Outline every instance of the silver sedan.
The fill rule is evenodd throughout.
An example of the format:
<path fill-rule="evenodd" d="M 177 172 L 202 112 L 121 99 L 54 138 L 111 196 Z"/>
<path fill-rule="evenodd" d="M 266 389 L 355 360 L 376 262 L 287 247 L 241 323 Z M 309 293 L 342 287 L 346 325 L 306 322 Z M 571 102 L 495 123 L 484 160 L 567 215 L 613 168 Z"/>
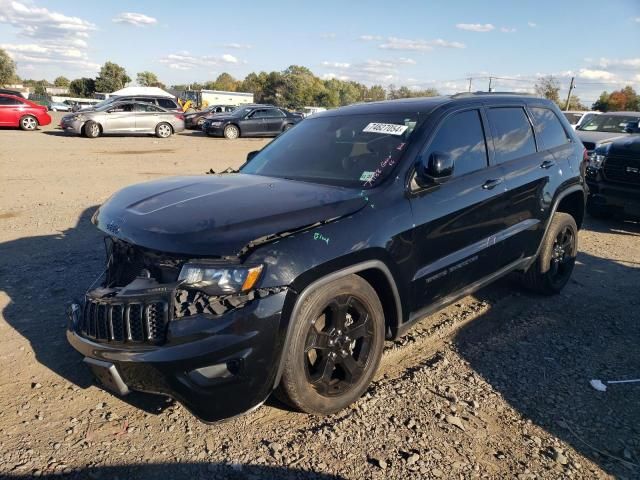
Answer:
<path fill-rule="evenodd" d="M 95 138 L 103 134 L 154 134 L 160 138 L 167 138 L 173 134 L 184 130 L 184 114 L 169 111 L 153 104 L 141 102 L 121 102 L 107 105 L 101 108 L 90 111 L 79 111 L 73 114 L 65 115 L 61 120 L 60 127 L 66 131 L 83 135 L 89 138 Z"/>

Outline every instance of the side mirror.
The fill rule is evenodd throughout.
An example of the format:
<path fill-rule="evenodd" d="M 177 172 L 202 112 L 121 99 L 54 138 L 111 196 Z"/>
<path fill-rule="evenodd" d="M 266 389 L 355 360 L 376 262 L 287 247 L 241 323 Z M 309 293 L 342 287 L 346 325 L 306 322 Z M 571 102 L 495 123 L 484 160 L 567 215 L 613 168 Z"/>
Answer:
<path fill-rule="evenodd" d="M 628 122 L 625 127 L 624 130 L 625 133 L 636 133 L 640 132 L 640 123 L 636 122 Z"/>
<path fill-rule="evenodd" d="M 254 151 L 252 151 L 248 153 L 246 159 L 246 163 L 250 162 L 260 151 L 258 150 Z"/>
<path fill-rule="evenodd" d="M 421 157 L 417 166 L 417 175 L 422 184 L 440 184 L 445 182 L 452 176 L 454 169 L 454 162 L 452 157 L 446 153 L 438 152 L 433 152 L 427 157 Z"/>

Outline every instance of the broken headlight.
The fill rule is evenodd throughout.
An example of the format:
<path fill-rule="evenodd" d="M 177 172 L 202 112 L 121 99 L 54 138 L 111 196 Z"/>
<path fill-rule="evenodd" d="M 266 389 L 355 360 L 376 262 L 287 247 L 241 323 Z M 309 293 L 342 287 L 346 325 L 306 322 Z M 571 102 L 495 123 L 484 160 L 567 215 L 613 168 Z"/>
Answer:
<path fill-rule="evenodd" d="M 589 158 L 589 166 L 594 168 L 598 168 L 602 165 L 606 158 L 606 156 L 604 155 L 593 153 Z"/>
<path fill-rule="evenodd" d="M 203 290 L 210 295 L 225 295 L 250 291 L 256 284 L 263 269 L 263 265 L 255 266 L 220 266 L 212 264 L 192 262 L 194 263 L 186 263 L 181 270 L 178 281 L 184 286 Z"/>

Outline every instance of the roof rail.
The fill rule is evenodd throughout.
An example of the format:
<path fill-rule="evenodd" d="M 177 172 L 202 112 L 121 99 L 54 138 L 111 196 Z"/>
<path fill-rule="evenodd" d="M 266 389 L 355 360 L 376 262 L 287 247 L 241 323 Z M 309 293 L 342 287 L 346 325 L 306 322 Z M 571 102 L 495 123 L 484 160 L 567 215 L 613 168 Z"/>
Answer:
<path fill-rule="evenodd" d="M 489 92 L 485 91 L 477 91 L 473 92 L 462 92 L 451 95 L 452 98 L 456 98 L 473 96 L 480 95 L 504 95 L 525 96 L 530 96 L 534 97 L 537 96 L 536 94 L 523 92 L 497 91 L 493 91 Z"/>

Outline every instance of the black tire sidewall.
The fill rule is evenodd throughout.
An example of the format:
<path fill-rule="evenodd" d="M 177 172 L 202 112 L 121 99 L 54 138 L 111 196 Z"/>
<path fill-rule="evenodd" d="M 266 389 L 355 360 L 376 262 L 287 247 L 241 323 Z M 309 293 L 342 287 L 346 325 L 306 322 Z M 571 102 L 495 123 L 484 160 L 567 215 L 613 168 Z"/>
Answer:
<path fill-rule="evenodd" d="M 578 243 L 578 231 L 577 226 L 573 217 L 566 213 L 558 212 L 554 216 L 546 236 L 541 250 L 537 267 L 540 270 L 536 273 L 541 276 L 541 285 L 544 290 L 549 293 L 559 293 L 569 280 L 573 270 L 577 253 Z M 557 235 L 568 226 L 572 231 L 574 241 L 571 255 L 573 259 L 571 266 L 571 271 L 563 283 L 557 284 L 553 281 L 550 272 L 550 268 L 554 243 Z"/>
<path fill-rule="evenodd" d="M 95 122 L 91 121 L 87 121 L 83 127 L 83 129 L 85 137 L 90 138 L 97 138 L 99 135 L 99 133 L 96 135 L 91 134 L 90 131 L 92 126 L 97 124 Z"/>
<path fill-rule="evenodd" d="M 155 131 L 156 137 L 161 138 L 169 138 L 173 132 L 173 129 L 169 123 L 163 122 L 164 123 L 159 123 L 156 127 Z M 171 133 L 165 137 L 160 135 L 159 132 L 160 128 L 164 125 L 169 126 L 170 130 Z"/>
<path fill-rule="evenodd" d="M 233 140 L 236 139 L 240 137 L 240 131 L 238 127 L 234 125 L 228 125 L 224 127 L 223 134 L 225 138 Z M 234 137 L 230 137 L 227 135 L 227 131 L 232 129 L 234 129 L 237 131 L 237 135 Z"/>
<path fill-rule="evenodd" d="M 288 351 L 284 352 L 285 358 L 285 365 L 281 385 L 284 394 L 295 407 L 307 413 L 322 415 L 334 413 L 346 407 L 355 401 L 364 393 L 377 369 L 381 358 L 384 345 L 385 329 L 384 315 L 381 303 L 375 291 L 368 282 L 356 275 L 349 275 L 326 285 L 321 286 L 305 299 L 299 310 L 299 316 L 292 320 L 292 336 Z M 372 317 L 374 329 L 374 336 L 366 367 L 360 380 L 341 396 L 327 397 L 320 395 L 308 382 L 305 371 L 304 347 L 309 327 L 331 300 L 343 294 L 353 295 L 366 307 Z"/>
<path fill-rule="evenodd" d="M 29 131 L 36 130 L 38 127 L 39 122 L 37 120 L 33 115 L 26 115 L 22 117 L 21 116 L 19 123 L 20 128 L 25 131 Z M 23 121 L 28 118 L 33 118 L 36 123 L 36 126 L 32 129 L 23 127 Z"/>

